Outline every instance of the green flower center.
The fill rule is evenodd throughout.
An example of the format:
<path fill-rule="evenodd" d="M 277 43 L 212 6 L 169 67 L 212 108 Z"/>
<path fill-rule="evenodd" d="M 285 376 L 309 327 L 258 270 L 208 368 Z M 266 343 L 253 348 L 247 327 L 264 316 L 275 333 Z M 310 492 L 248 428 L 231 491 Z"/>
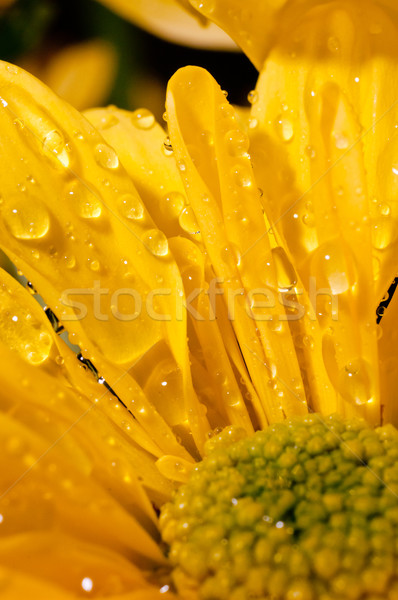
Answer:
<path fill-rule="evenodd" d="M 163 507 L 160 522 L 164 541 L 168 544 L 175 585 L 180 592 L 207 600 L 244 600 L 248 599 L 321 600 L 398 599 L 398 431 L 390 425 L 373 430 L 365 422 L 333 416 L 324 419 L 318 415 L 308 415 L 271 426 L 249 438 L 243 438 L 241 432 L 230 428 L 208 442 L 208 455 L 193 472 L 188 483 L 180 487 L 172 501 Z"/>

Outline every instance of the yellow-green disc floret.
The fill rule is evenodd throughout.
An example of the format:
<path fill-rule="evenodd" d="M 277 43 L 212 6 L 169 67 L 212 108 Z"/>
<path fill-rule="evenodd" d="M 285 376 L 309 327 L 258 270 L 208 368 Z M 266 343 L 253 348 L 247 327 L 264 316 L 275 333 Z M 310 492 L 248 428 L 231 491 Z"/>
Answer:
<path fill-rule="evenodd" d="M 249 438 L 244 438 L 239 430 L 229 429 L 209 440 L 207 457 L 192 472 L 189 482 L 179 488 L 171 502 L 164 506 L 160 520 L 163 540 L 168 544 L 175 585 L 188 597 L 215 600 L 278 599 L 291 600 L 398 600 L 398 431 L 391 425 L 372 430 L 365 422 L 333 416 L 325 418 L 314 414 L 271 426 Z"/>

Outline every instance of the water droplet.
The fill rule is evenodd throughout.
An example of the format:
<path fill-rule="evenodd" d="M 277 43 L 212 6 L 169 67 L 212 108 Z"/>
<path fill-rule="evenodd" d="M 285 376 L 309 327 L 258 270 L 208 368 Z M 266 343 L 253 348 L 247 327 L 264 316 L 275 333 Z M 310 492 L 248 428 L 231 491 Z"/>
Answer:
<path fill-rule="evenodd" d="M 68 269 L 73 269 L 76 265 L 76 260 L 75 256 L 71 255 L 72 256 L 65 256 L 64 258 L 65 264 Z"/>
<path fill-rule="evenodd" d="M 43 238 L 47 233 L 50 226 L 50 218 L 46 207 L 42 201 L 34 197 L 20 197 L 9 202 L 3 210 L 4 220 L 12 235 L 18 239 L 29 240 Z"/>
<path fill-rule="evenodd" d="M 285 251 L 282 247 L 276 247 L 271 250 L 275 266 L 276 271 L 277 281 L 278 288 L 280 292 L 286 292 L 292 289 L 297 283 L 297 276 L 294 268 L 287 255 Z"/>
<path fill-rule="evenodd" d="M 169 136 L 167 136 L 164 141 L 163 144 L 163 152 L 166 156 L 170 156 L 173 155 L 173 149 Z"/>
<path fill-rule="evenodd" d="M 237 266 L 240 266 L 241 260 L 241 254 L 239 249 L 234 243 L 230 242 L 228 245 L 221 250 L 221 257 L 223 261 L 233 269 Z"/>
<path fill-rule="evenodd" d="M 97 260 L 96 259 L 92 260 L 89 259 L 89 266 L 90 270 L 94 272 L 98 272 L 100 269 L 100 262 Z"/>
<path fill-rule="evenodd" d="M 150 250 L 153 255 L 158 256 L 165 256 L 168 254 L 169 250 L 167 237 L 165 235 L 162 231 L 156 229 L 152 229 L 144 233 L 142 240 L 146 247 Z"/>
<path fill-rule="evenodd" d="M 232 171 L 232 175 L 236 184 L 240 187 L 250 187 L 252 184 L 252 174 L 248 167 L 244 165 L 238 164 L 233 167 Z"/>
<path fill-rule="evenodd" d="M 162 207 L 165 213 L 175 218 L 178 218 L 183 210 L 186 202 L 183 194 L 177 191 L 173 191 L 163 196 L 162 201 Z"/>
<path fill-rule="evenodd" d="M 100 166 L 104 168 L 111 169 L 116 169 L 119 165 L 119 160 L 117 154 L 114 149 L 107 145 L 102 143 L 96 145 L 94 153 L 96 160 Z"/>
<path fill-rule="evenodd" d="M 353 360 L 348 363 L 340 370 L 338 380 L 338 389 L 343 398 L 354 405 L 362 405 L 371 401 L 373 397 L 372 370 L 368 364 L 363 358 Z"/>
<path fill-rule="evenodd" d="M 120 198 L 119 203 L 119 209 L 122 215 L 127 218 L 131 220 L 141 220 L 144 216 L 144 207 L 138 195 L 129 194 L 125 194 Z"/>
<path fill-rule="evenodd" d="M 194 8 L 195 8 L 199 11 L 204 13 L 207 15 L 211 14 L 214 10 L 215 6 L 214 4 L 214 0 L 190 0 L 190 2 Z"/>
<path fill-rule="evenodd" d="M 316 152 L 313 146 L 309 145 L 305 148 L 305 152 L 309 158 L 314 159 L 316 156 Z"/>
<path fill-rule="evenodd" d="M 48 357 L 53 343 L 50 334 L 46 332 L 41 331 L 38 336 L 36 334 L 34 342 L 30 343 L 26 343 L 21 349 L 23 358 L 33 365 L 38 365 L 43 363 Z"/>
<path fill-rule="evenodd" d="M 248 119 L 248 125 L 250 129 L 254 129 L 257 128 L 258 124 L 258 120 L 256 118 L 252 117 Z"/>
<path fill-rule="evenodd" d="M 60 366 L 62 366 L 64 363 L 64 359 L 61 355 L 57 355 L 55 359 L 56 364 Z"/>
<path fill-rule="evenodd" d="M 140 129 L 149 129 L 153 127 L 155 123 L 155 118 L 153 114 L 147 109 L 146 108 L 135 110 L 132 114 L 131 118 L 134 126 Z"/>
<path fill-rule="evenodd" d="M 336 239 L 335 241 L 328 242 L 322 245 L 314 251 L 311 263 L 311 273 L 316 279 L 317 288 L 323 288 L 330 289 L 331 293 L 335 295 L 341 294 L 353 288 L 357 281 L 358 277 L 355 259 L 349 247 L 341 240 Z"/>
<path fill-rule="evenodd" d="M 248 155 L 247 154 L 249 147 L 249 139 L 247 135 L 243 132 L 237 129 L 230 130 L 226 135 L 225 138 L 228 150 L 228 153 L 232 156 L 236 157 L 244 155 Z"/>
<path fill-rule="evenodd" d="M 13 123 L 18 129 L 22 130 L 25 126 L 25 124 L 23 120 L 19 118 L 16 118 L 13 122 Z"/>
<path fill-rule="evenodd" d="M 93 583 L 92 579 L 88 577 L 84 577 L 81 582 L 81 586 L 83 590 L 87 592 L 91 592 L 93 588 Z"/>
<path fill-rule="evenodd" d="M 306 213 L 302 218 L 303 223 L 309 227 L 314 227 L 315 223 L 315 217 L 313 214 L 309 213 Z"/>
<path fill-rule="evenodd" d="M 275 122 L 275 128 L 278 135 L 281 140 L 286 143 L 290 142 L 294 136 L 294 130 L 292 122 L 288 119 L 280 115 Z"/>
<path fill-rule="evenodd" d="M 53 153 L 58 154 L 64 149 L 65 143 L 62 133 L 56 130 L 52 130 L 44 136 L 43 141 L 43 148 Z"/>
<path fill-rule="evenodd" d="M 87 186 L 81 181 L 75 179 L 67 188 L 66 194 L 65 198 L 67 202 L 72 202 L 79 216 L 85 219 L 89 219 L 98 218 L 102 212 L 102 204 L 96 192 Z"/>
<path fill-rule="evenodd" d="M 336 148 L 343 150 L 348 148 L 349 144 L 349 140 L 345 135 L 341 134 L 335 134 L 335 142 Z"/>
<path fill-rule="evenodd" d="M 177 166 L 180 171 L 183 172 L 186 170 L 186 165 L 184 161 L 182 160 L 178 160 L 177 162 Z"/>
<path fill-rule="evenodd" d="M 113 127 L 119 123 L 119 119 L 113 114 L 112 113 L 108 113 L 103 116 L 100 120 L 97 126 L 97 129 L 103 131 L 101 130 L 106 130 L 111 128 L 112 127 Z"/>
<path fill-rule="evenodd" d="M 247 98 L 248 102 L 251 104 L 255 104 L 258 100 L 258 94 L 256 90 L 252 90 L 248 93 Z"/>
<path fill-rule="evenodd" d="M 391 211 L 390 206 L 386 203 L 383 202 L 383 203 L 378 204 L 377 208 L 379 212 L 382 216 L 389 216 Z"/>
<path fill-rule="evenodd" d="M 183 209 L 179 217 L 179 224 L 183 230 L 190 234 L 196 234 L 200 233 L 200 229 L 194 213 L 191 207 L 187 205 L 187 207 Z"/>
<path fill-rule="evenodd" d="M 337 37 L 333 36 L 330 36 L 327 41 L 327 46 L 330 52 L 336 52 L 340 50 L 340 41 Z"/>
<path fill-rule="evenodd" d="M 162 116 L 162 118 L 166 123 L 168 120 L 168 116 L 166 111 L 165 111 Z"/>
<path fill-rule="evenodd" d="M 383 216 L 373 221 L 372 226 L 372 239 L 374 247 L 378 250 L 383 250 L 387 248 L 396 241 L 398 235 L 398 231 L 396 223 L 388 216 Z"/>

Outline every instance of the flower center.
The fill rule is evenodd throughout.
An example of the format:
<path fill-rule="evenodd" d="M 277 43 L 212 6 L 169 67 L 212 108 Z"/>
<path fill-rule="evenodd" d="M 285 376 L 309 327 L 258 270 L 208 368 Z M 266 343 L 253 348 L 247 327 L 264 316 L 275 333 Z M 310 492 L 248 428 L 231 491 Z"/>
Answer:
<path fill-rule="evenodd" d="M 204 600 L 282 599 L 287 600 L 354 600 L 376 598 L 398 598 L 398 544 L 398 431 L 390 425 L 373 430 L 365 422 L 333 416 L 325 418 L 315 414 L 297 418 L 271 426 L 247 439 L 237 429 L 228 429 L 208 442 L 208 455 L 193 472 L 188 483 L 179 488 L 172 501 L 163 507 L 160 520 L 163 540 L 168 544 L 175 585 L 182 596 L 189 591 Z"/>

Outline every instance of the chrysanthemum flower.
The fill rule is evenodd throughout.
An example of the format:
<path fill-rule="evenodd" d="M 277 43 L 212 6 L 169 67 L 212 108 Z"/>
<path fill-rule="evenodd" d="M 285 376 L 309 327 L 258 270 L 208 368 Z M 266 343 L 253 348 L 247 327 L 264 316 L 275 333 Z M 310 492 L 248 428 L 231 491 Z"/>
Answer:
<path fill-rule="evenodd" d="M 178 71 L 169 83 L 166 104 L 167 133 L 144 108 L 131 113 L 112 107 L 79 113 L 31 76 L 11 64 L 0 64 L 1 197 L 0 245 L 30 283 L 27 290 L 1 270 L 0 343 L 1 362 L 0 587 L 4 599 L 89 597 L 140 600 L 170 597 L 210 599 L 363 600 L 397 599 L 397 446 L 395 390 L 397 352 L 395 318 L 398 299 L 394 296 L 378 326 L 375 312 L 396 274 L 394 258 L 398 239 L 396 196 L 398 170 L 395 157 L 398 100 L 396 94 L 397 20 L 392 2 L 249 2 L 206 0 L 191 3 L 230 33 L 261 71 L 256 89 L 250 92 L 251 112 L 235 109 L 209 73 L 195 66 Z M 79 356 L 57 335 L 64 327 Z M 45 313 L 35 299 L 36 289 L 47 305 Z"/>

